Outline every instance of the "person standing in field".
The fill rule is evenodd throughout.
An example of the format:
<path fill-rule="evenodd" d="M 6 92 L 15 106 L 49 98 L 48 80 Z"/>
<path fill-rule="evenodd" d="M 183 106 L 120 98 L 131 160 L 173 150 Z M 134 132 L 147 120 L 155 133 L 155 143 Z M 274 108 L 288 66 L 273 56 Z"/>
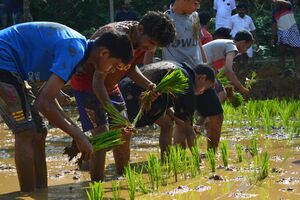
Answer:
<path fill-rule="evenodd" d="M 210 16 L 209 12 L 205 11 L 203 11 L 199 13 L 200 23 L 201 27 L 200 31 L 202 32 L 201 35 L 202 33 L 201 41 L 202 45 L 203 45 L 213 40 L 213 36 L 211 34 L 208 30 L 210 25 L 211 16 Z"/>
<path fill-rule="evenodd" d="M 294 15 L 292 3 L 290 1 L 282 0 L 273 0 L 274 7 L 273 12 L 273 17 L 272 34 L 271 45 L 273 46 L 276 42 L 275 43 L 276 32 L 277 30 L 277 43 L 279 46 L 279 64 L 282 69 L 285 70 L 285 60 L 288 47 L 291 49 L 293 54 L 295 67 L 296 77 L 298 79 L 300 79 L 300 34 L 296 22 Z"/>
<path fill-rule="evenodd" d="M 164 47 L 168 45 L 174 40 L 175 34 L 175 30 L 170 18 L 160 12 L 150 11 L 144 15 L 140 21 L 127 21 L 110 23 L 98 29 L 91 38 L 96 38 L 111 28 L 115 28 L 125 33 L 129 37 L 134 50 L 134 56 L 128 65 L 120 65 L 110 73 L 101 77 L 96 88 L 93 85 L 93 77 L 96 72 L 92 69 L 79 72 L 72 77 L 71 84 L 76 100 L 80 116 L 80 120 L 84 131 L 91 131 L 94 135 L 103 133 L 109 129 L 109 122 L 106 111 L 104 109 L 103 104 L 112 103 L 126 118 L 126 106 L 118 84 L 123 77 L 127 76 L 143 88 L 155 91 L 156 85 L 144 76 L 140 71 L 137 65 L 152 63 L 153 57 L 157 47 Z M 115 161 L 117 174 L 122 175 L 125 167 L 130 162 L 130 137 L 127 137 L 125 142 L 121 145 L 112 148 Z M 91 180 L 95 181 L 104 180 L 104 174 L 106 150 L 95 152 L 90 165 Z"/>
<path fill-rule="evenodd" d="M 20 187 L 22 192 L 32 192 L 36 188 L 47 188 L 47 171 L 45 153 L 45 140 L 47 133 L 47 129 L 39 113 L 40 112 L 52 124 L 64 131 L 74 139 L 79 150 L 85 159 L 89 159 L 92 155 L 93 149 L 88 139 L 81 130 L 60 111 L 56 103 L 55 98 L 59 95 L 60 91 L 68 81 L 74 72 L 80 69 L 85 64 L 93 66 L 96 72 L 100 74 L 105 74 L 122 63 L 128 63 L 132 56 L 132 49 L 131 44 L 126 35 L 115 30 L 109 31 L 94 40 L 88 40 L 78 32 L 64 25 L 52 22 L 33 22 L 15 25 L 0 31 L 0 113 L 5 122 L 15 136 L 15 161 Z M 45 81 L 36 98 L 30 90 L 26 88 L 24 83 L 27 79 L 33 82 Z"/>

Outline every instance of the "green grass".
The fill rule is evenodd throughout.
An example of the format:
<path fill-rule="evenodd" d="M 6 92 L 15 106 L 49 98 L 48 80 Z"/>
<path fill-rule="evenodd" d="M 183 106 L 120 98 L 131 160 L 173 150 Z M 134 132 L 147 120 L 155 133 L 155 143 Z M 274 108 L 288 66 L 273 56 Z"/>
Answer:
<path fill-rule="evenodd" d="M 247 89 L 251 89 L 254 83 L 256 83 L 257 76 L 256 72 L 252 71 L 250 78 L 246 78 L 245 85 Z"/>
<path fill-rule="evenodd" d="M 89 183 L 89 189 L 86 190 L 87 195 L 89 200 L 103 200 L 104 198 L 104 190 L 103 183 L 101 182 L 92 182 L 94 183 Z"/>
<path fill-rule="evenodd" d="M 259 164 L 258 169 L 257 180 L 259 181 L 263 180 L 268 177 L 270 168 L 269 157 L 267 152 L 262 153 L 259 157 Z"/>
<path fill-rule="evenodd" d="M 178 180 L 178 175 L 180 171 L 181 163 L 181 147 L 177 145 L 178 146 L 171 146 L 169 152 L 168 156 L 168 160 L 170 168 L 174 175 L 175 181 L 176 183 Z"/>
<path fill-rule="evenodd" d="M 113 180 L 112 183 L 113 200 L 119 200 L 120 198 L 120 182 Z"/>
<path fill-rule="evenodd" d="M 149 174 L 150 182 L 154 191 L 157 191 L 161 185 L 162 179 L 162 171 L 161 167 L 160 160 L 156 155 L 152 154 L 150 154 L 148 158 L 148 162 L 147 169 Z"/>
<path fill-rule="evenodd" d="M 228 141 L 223 141 L 220 143 L 220 147 L 222 159 L 224 166 L 224 167 L 228 167 L 229 157 L 229 148 Z"/>
<path fill-rule="evenodd" d="M 238 158 L 238 162 L 243 162 L 243 158 L 244 160 L 243 155 L 243 146 L 241 144 L 237 144 L 235 145 L 237 157 Z"/>
<path fill-rule="evenodd" d="M 122 134 L 120 129 L 116 129 L 118 130 L 113 130 L 105 132 L 95 136 L 94 137 L 90 139 L 90 141 L 93 147 L 94 151 L 98 151 L 101 150 L 114 146 L 122 144 L 123 142 L 121 138 Z"/>
<path fill-rule="evenodd" d="M 104 108 L 109 115 L 111 119 L 110 126 L 112 128 L 128 127 L 132 127 L 132 126 L 128 119 L 121 114 L 115 107 L 113 104 L 109 103 L 107 103 L 104 107 Z"/>
<path fill-rule="evenodd" d="M 191 149 L 192 156 L 191 158 L 190 165 L 192 162 L 192 167 L 195 168 L 197 174 L 198 171 L 200 171 L 201 159 L 201 154 L 199 146 L 200 146 L 200 138 L 197 138 L 195 143 L 193 147 Z M 194 175 L 194 173 L 191 174 Z"/>
<path fill-rule="evenodd" d="M 254 157 L 258 155 L 258 148 L 257 141 L 255 137 L 254 136 L 251 140 L 250 155 L 251 153 L 252 157 Z"/>
<path fill-rule="evenodd" d="M 213 172 L 217 171 L 216 170 L 216 157 L 215 152 L 213 148 L 211 148 L 207 150 L 206 156 L 210 164 L 211 170 Z"/>
<path fill-rule="evenodd" d="M 139 174 L 138 175 L 138 187 L 141 193 L 142 192 L 144 194 L 148 194 L 150 191 L 147 187 L 145 183 L 143 175 L 144 171 L 144 166 L 142 166 L 142 167 Z"/>
<path fill-rule="evenodd" d="M 130 200 L 134 200 L 135 198 L 135 196 L 138 184 L 138 176 L 135 170 L 135 168 L 131 169 L 130 165 L 129 167 L 128 165 L 125 169 L 125 175 L 128 187 L 128 189 Z"/>

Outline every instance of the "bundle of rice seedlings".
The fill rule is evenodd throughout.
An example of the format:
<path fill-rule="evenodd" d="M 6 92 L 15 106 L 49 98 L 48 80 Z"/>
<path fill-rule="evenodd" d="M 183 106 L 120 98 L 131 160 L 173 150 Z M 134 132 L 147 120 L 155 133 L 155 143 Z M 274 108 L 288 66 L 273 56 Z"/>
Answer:
<path fill-rule="evenodd" d="M 121 140 L 122 134 L 122 133 L 121 129 L 115 129 L 117 130 L 112 130 L 99 134 L 90 139 L 90 141 L 93 147 L 94 151 L 97 151 L 112 147 L 113 146 L 119 145 L 123 143 L 122 138 Z"/>
<path fill-rule="evenodd" d="M 242 104 L 244 100 L 243 96 L 238 92 L 234 92 L 233 96 L 234 97 L 230 98 L 230 102 L 232 106 L 236 108 L 242 105 Z"/>
<path fill-rule="evenodd" d="M 188 79 L 180 69 L 176 69 L 171 72 L 166 74 L 157 85 L 155 90 L 159 93 L 163 93 L 175 96 L 175 94 L 184 94 L 188 88 Z M 150 91 L 146 91 L 141 93 L 140 100 L 141 104 L 140 105 L 140 110 L 138 114 L 134 120 L 133 124 L 137 124 L 136 123 L 140 118 L 145 111 L 150 111 L 153 100 L 153 96 L 152 96 Z"/>
<path fill-rule="evenodd" d="M 132 125 L 126 117 L 122 116 L 120 112 L 116 109 L 114 105 L 110 103 L 107 103 L 104 107 L 104 108 L 109 115 L 111 119 L 110 126 L 112 128 L 129 127 L 133 127 Z"/>

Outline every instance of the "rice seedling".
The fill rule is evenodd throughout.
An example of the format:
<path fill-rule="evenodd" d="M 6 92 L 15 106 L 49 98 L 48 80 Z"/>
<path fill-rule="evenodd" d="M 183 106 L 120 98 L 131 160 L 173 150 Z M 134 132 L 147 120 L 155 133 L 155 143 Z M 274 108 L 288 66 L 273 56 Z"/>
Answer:
<path fill-rule="evenodd" d="M 260 181 L 266 178 L 267 176 L 268 178 L 270 166 L 269 161 L 269 157 L 267 152 L 264 152 L 263 154 L 259 156 L 259 164 L 257 180 Z"/>
<path fill-rule="evenodd" d="M 216 80 L 217 78 L 219 82 L 220 81 L 223 86 L 225 87 L 231 84 L 230 83 L 230 82 L 225 75 L 225 70 L 223 69 L 222 68 L 218 74 L 217 73 Z"/>
<path fill-rule="evenodd" d="M 116 109 L 114 105 L 110 103 L 107 103 L 104 107 L 104 108 L 109 115 L 111 119 L 110 126 L 112 128 L 128 127 L 132 127 L 133 128 L 132 124 L 129 121 L 126 117 L 122 116 L 120 112 Z"/>
<path fill-rule="evenodd" d="M 293 104 L 289 104 L 287 105 L 281 109 L 280 108 L 280 112 L 279 112 L 282 122 L 283 125 L 287 132 L 288 131 L 289 131 L 290 124 L 290 120 L 293 110 L 294 112 L 292 105 Z"/>
<path fill-rule="evenodd" d="M 93 147 L 94 151 L 97 151 L 101 150 L 114 146 L 122 144 L 123 142 L 121 138 L 122 136 L 121 130 L 119 129 L 115 130 L 113 130 L 102 133 L 91 138 L 90 141 Z"/>
<path fill-rule="evenodd" d="M 264 126 L 265 129 L 267 134 L 269 134 L 271 131 L 272 122 L 271 117 L 270 110 L 266 107 L 263 108 L 262 116 L 262 118 L 261 116 Z"/>
<path fill-rule="evenodd" d="M 178 175 L 180 170 L 181 162 L 181 147 L 177 145 L 178 146 L 171 146 L 170 149 L 168 156 L 168 160 L 169 162 L 170 168 L 174 174 L 175 180 L 176 183 L 178 180 Z"/>
<path fill-rule="evenodd" d="M 171 72 L 166 74 L 157 85 L 155 90 L 159 93 L 164 93 L 173 96 L 176 94 L 181 94 L 185 93 L 185 92 L 188 87 L 188 79 L 180 69 L 176 69 Z M 141 94 L 140 99 L 141 104 L 139 113 L 137 115 L 134 120 L 133 125 L 135 125 L 145 111 L 149 111 L 151 107 L 153 99 L 151 91 L 146 91 Z"/>
<path fill-rule="evenodd" d="M 243 146 L 241 144 L 237 144 L 235 145 L 237 157 L 238 158 L 238 162 L 243 162 Z"/>
<path fill-rule="evenodd" d="M 250 155 L 251 153 L 252 157 L 254 157 L 258 155 L 258 148 L 257 141 L 255 137 L 254 136 L 251 140 Z"/>
<path fill-rule="evenodd" d="M 89 200 L 100 200 L 104 199 L 104 190 L 103 183 L 101 182 L 92 182 L 94 183 L 89 183 L 89 189 L 86 190 L 87 195 Z"/>
<path fill-rule="evenodd" d="M 150 192 L 145 183 L 143 179 L 144 166 L 143 165 L 138 176 L 138 186 L 140 191 L 144 194 L 148 194 Z"/>
<path fill-rule="evenodd" d="M 119 200 L 120 198 L 120 182 L 113 180 L 112 183 L 113 200 Z"/>
<path fill-rule="evenodd" d="M 247 89 L 251 89 L 253 84 L 257 81 L 257 79 L 256 81 L 257 76 L 256 72 L 252 71 L 251 76 L 250 78 L 246 78 L 245 85 Z"/>
<path fill-rule="evenodd" d="M 199 137 L 195 139 L 197 140 L 196 141 L 194 145 L 191 149 L 192 157 L 191 159 L 194 166 L 195 168 L 196 166 L 197 171 L 200 170 L 201 158 L 201 154 L 199 146 L 200 146 L 200 142 L 201 138 Z"/>
<path fill-rule="evenodd" d="M 220 148 L 221 152 L 222 160 L 225 167 L 228 167 L 229 155 L 229 148 L 228 141 L 222 141 L 220 144 Z"/>
<path fill-rule="evenodd" d="M 187 164 L 189 164 L 190 174 L 192 178 L 196 177 L 197 173 L 198 173 L 198 169 L 196 161 L 193 159 L 193 156 L 192 159 L 189 159 L 189 163 Z"/>
<path fill-rule="evenodd" d="M 147 167 L 149 174 L 150 182 L 152 186 L 153 190 L 157 191 L 160 185 L 161 185 L 162 179 L 162 174 L 160 161 L 158 157 L 153 154 L 150 154 L 148 158 L 148 163 Z"/>
<path fill-rule="evenodd" d="M 128 165 L 125 169 L 125 176 L 127 181 L 128 189 L 130 200 L 134 200 L 135 198 L 136 188 L 137 190 L 138 178 L 136 171 L 135 173 L 135 168 L 131 169 L 130 165 L 129 167 Z"/>
<path fill-rule="evenodd" d="M 188 177 L 188 161 L 189 163 L 187 153 L 186 149 L 181 148 L 181 166 L 183 174 L 185 179 Z"/>
<path fill-rule="evenodd" d="M 213 172 L 217 171 L 216 170 L 216 159 L 215 150 L 213 148 L 209 148 L 211 149 L 208 149 L 206 155 L 210 164 L 211 170 Z"/>

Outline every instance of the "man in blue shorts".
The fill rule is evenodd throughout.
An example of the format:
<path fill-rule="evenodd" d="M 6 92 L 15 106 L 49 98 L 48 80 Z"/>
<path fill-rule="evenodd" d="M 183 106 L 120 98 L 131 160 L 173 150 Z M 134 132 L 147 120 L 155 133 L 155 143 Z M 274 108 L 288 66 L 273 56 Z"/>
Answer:
<path fill-rule="evenodd" d="M 127 64 L 132 57 L 132 49 L 130 41 L 126 35 L 113 29 L 107 32 L 94 40 L 88 40 L 83 36 L 74 30 L 61 24 L 49 22 L 33 22 L 16 25 L 0 31 L 0 113 L 2 117 L 15 136 L 15 160 L 21 191 L 26 192 L 34 191 L 34 188 L 43 188 L 47 187 L 47 173 L 45 157 L 45 139 L 47 132 L 46 128 L 39 113 L 40 112 L 53 124 L 74 138 L 79 149 L 86 159 L 90 158 L 93 152 L 92 147 L 87 138 L 79 128 L 62 114 L 55 103 L 55 99 L 65 84 L 76 70 L 81 70 L 84 63 L 94 66 L 95 70 L 100 74 L 108 73 L 110 70 L 123 63 Z M 40 90 L 36 100 L 30 89 L 25 87 L 24 80 L 35 82 L 46 81 Z M 122 49 L 117 47 L 122 46 Z"/>

